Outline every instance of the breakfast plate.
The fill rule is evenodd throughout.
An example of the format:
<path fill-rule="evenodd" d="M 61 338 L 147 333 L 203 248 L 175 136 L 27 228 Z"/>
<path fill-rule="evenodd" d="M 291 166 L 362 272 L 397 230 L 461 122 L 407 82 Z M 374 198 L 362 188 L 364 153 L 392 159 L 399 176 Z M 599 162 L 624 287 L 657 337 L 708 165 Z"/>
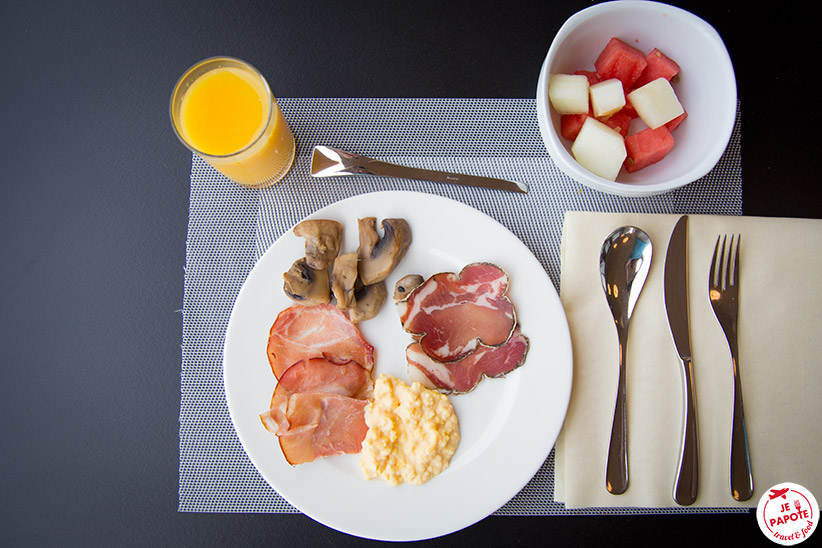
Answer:
<path fill-rule="evenodd" d="M 387 281 L 390 296 L 397 279 L 412 273 L 426 277 L 443 271 L 456 272 L 473 262 L 492 262 L 510 274 L 509 295 L 515 306 L 523 333 L 531 340 L 526 363 L 503 378 L 483 380 L 471 393 L 449 396 L 460 422 L 461 442 L 447 470 L 424 484 L 392 486 L 380 479 L 366 480 L 358 465 L 359 455 L 333 456 L 293 467 L 285 461 L 276 437 L 264 429 L 258 416 L 267 410 L 276 382 L 265 353 L 270 328 L 280 311 L 294 304 L 283 292 L 283 274 L 304 252 L 304 240 L 287 231 L 265 252 L 253 268 L 238 295 L 227 327 L 223 365 L 228 410 L 239 438 L 252 463 L 273 489 L 298 510 L 324 525 L 354 536 L 387 541 L 405 541 L 435 538 L 464 528 L 493 513 L 518 493 L 542 466 L 554 445 L 564 419 L 570 395 L 572 375 L 572 351 L 567 321 L 558 295 L 548 275 L 529 249 L 504 226 L 478 210 L 446 198 L 417 192 L 387 191 L 360 195 L 329 205 L 308 217 L 339 220 L 345 227 L 341 253 L 357 250 L 357 218 L 373 216 L 378 220 L 400 216 L 409 222 L 414 237 L 407 254 Z M 390 299 L 376 317 L 359 324 L 363 337 L 375 347 L 375 377 L 385 372 L 408 382 L 404 351 L 412 338 L 401 327 L 395 306 Z"/>

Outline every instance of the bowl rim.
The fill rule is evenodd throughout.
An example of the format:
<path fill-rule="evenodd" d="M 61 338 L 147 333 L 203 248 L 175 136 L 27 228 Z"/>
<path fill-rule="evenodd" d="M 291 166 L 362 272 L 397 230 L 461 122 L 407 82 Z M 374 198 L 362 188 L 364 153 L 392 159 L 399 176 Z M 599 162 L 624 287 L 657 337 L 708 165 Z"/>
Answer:
<path fill-rule="evenodd" d="M 717 164 L 726 150 L 736 124 L 738 97 L 734 67 L 725 43 L 714 27 L 698 16 L 677 6 L 649 0 L 611 0 L 582 9 L 569 17 L 556 33 L 542 65 L 537 86 L 536 100 L 539 129 L 549 155 L 557 167 L 574 180 L 585 186 L 605 193 L 626 196 L 644 196 L 664 193 L 694 182 L 709 173 Z M 719 54 L 717 62 L 723 66 L 721 72 L 727 75 L 726 88 L 728 92 L 717 100 L 726 102 L 727 109 L 723 109 L 725 120 L 721 123 L 722 132 L 717 134 L 717 146 L 711 149 L 711 153 L 694 163 L 692 168 L 676 176 L 657 183 L 642 184 L 613 181 L 596 175 L 578 164 L 565 147 L 551 119 L 547 90 L 549 67 L 560 46 L 574 29 L 591 17 L 623 9 L 639 9 L 650 12 L 664 11 L 669 14 L 673 13 L 701 29 L 706 37 L 711 41 Z"/>

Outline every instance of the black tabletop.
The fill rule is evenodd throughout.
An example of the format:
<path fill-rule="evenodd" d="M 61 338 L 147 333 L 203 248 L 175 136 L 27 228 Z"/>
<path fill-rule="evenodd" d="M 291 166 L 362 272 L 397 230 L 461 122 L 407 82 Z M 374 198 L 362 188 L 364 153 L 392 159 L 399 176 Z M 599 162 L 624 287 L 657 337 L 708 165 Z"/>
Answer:
<path fill-rule="evenodd" d="M 182 305 L 191 157 L 172 134 L 167 113 L 171 86 L 184 69 L 200 58 L 226 53 L 258 65 L 280 97 L 534 97 L 539 69 L 553 37 L 567 17 L 592 3 L 583 1 L 431 2 L 321 2 L 182 0 L 52 2 L 0 1 L 0 178 L 0 426 L 0 546 L 359 546 L 370 542 L 331 530 L 302 515 L 236 515 L 179 513 L 177 509 Z M 742 108 L 743 212 L 747 215 L 821 218 L 818 129 L 820 93 L 807 79 L 816 71 L 811 59 L 812 18 L 789 3 L 769 11 L 729 2 L 675 2 L 710 22 L 724 38 L 735 65 Z M 710 539 L 768 545 L 752 514 L 723 515 L 523 517 L 492 516 L 473 526 L 426 544 L 516 545 L 689 544 Z"/>

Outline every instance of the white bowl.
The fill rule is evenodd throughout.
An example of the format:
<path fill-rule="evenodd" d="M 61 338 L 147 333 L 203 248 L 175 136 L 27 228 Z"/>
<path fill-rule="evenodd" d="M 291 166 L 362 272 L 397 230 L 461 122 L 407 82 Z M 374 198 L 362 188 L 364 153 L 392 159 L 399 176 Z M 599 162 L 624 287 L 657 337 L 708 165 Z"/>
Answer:
<path fill-rule="evenodd" d="M 737 91 L 734 69 L 725 45 L 716 30 L 702 19 L 680 8 L 656 2 L 623 0 L 598 4 L 580 11 L 567 20 L 556 35 L 541 69 L 536 96 L 539 127 L 546 147 L 555 164 L 568 176 L 586 186 L 606 193 L 627 196 L 643 196 L 663 193 L 681 187 L 706 175 L 716 164 L 726 149 L 735 124 L 737 105 Z M 681 69 L 678 81 L 672 84 L 688 116 L 673 132 L 676 145 L 661 161 L 630 174 L 623 167 L 615 182 L 598 176 L 578 164 L 571 153 L 571 142 L 560 136 L 560 117 L 550 106 L 547 90 L 548 75 L 556 73 L 572 73 L 577 70 L 594 70 L 594 61 L 613 35 L 647 53 L 654 48 L 659 49 L 678 63 Z"/>

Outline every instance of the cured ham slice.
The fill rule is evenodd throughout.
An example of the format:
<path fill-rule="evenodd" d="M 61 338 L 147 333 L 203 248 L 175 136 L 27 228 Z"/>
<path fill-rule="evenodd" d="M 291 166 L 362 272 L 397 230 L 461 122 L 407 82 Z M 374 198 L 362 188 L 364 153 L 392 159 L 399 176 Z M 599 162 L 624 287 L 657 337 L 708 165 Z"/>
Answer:
<path fill-rule="evenodd" d="M 359 399 L 368 399 L 373 391 L 373 381 L 369 372 L 359 364 L 353 361 L 338 364 L 323 358 L 310 358 L 297 363 L 288 368 L 280 379 L 274 391 L 269 410 L 260 415 L 261 420 L 266 429 L 278 435 L 286 434 L 292 426 L 288 419 L 289 406 L 295 394 L 306 393 L 315 393 L 334 394 Z"/>
<path fill-rule="evenodd" d="M 480 346 L 472 353 L 456 361 L 445 363 L 433 360 L 422 350 L 419 343 L 412 343 L 406 350 L 410 378 L 420 381 L 425 386 L 445 392 L 464 393 L 472 391 L 484 377 L 494 378 L 503 376 L 523 364 L 529 347 L 528 339 L 517 328 L 507 342 L 497 347 Z"/>
<path fill-rule="evenodd" d="M 373 389 L 371 371 L 374 365 L 373 348 L 361 335 L 358 328 L 335 306 L 328 303 L 310 306 L 295 305 L 281 312 L 271 328 L 267 346 L 267 352 L 272 371 L 278 380 L 269 409 L 260 415 L 263 426 L 278 437 L 280 447 L 287 461 L 293 465 L 309 462 L 321 457 L 360 452 L 367 429 L 364 410 Z"/>
<path fill-rule="evenodd" d="M 514 306 L 506 296 L 509 282 L 507 274 L 494 264 L 476 263 L 467 266 L 459 273 L 439 273 L 429 278 L 410 293 L 406 299 L 397 304 L 403 326 L 418 342 L 422 351 L 436 361 L 449 362 L 458 360 L 475 351 L 480 344 L 487 346 L 499 346 L 506 342 L 513 332 L 516 322 Z"/>
<path fill-rule="evenodd" d="M 369 371 L 374 367 L 373 347 L 364 339 L 356 326 L 333 304 L 325 303 L 311 306 L 294 305 L 282 311 L 271 327 L 267 347 L 268 358 L 274 375 L 278 379 L 294 364 L 308 358 L 323 357 L 336 363 L 354 361 Z"/>
<path fill-rule="evenodd" d="M 368 401 L 340 395 L 317 392 L 295 393 L 290 398 L 286 416 L 291 428 L 278 436 L 281 449 L 287 461 L 293 465 L 307 463 L 322 457 L 344 454 L 359 453 L 368 428 L 365 422 L 365 407 Z"/>

